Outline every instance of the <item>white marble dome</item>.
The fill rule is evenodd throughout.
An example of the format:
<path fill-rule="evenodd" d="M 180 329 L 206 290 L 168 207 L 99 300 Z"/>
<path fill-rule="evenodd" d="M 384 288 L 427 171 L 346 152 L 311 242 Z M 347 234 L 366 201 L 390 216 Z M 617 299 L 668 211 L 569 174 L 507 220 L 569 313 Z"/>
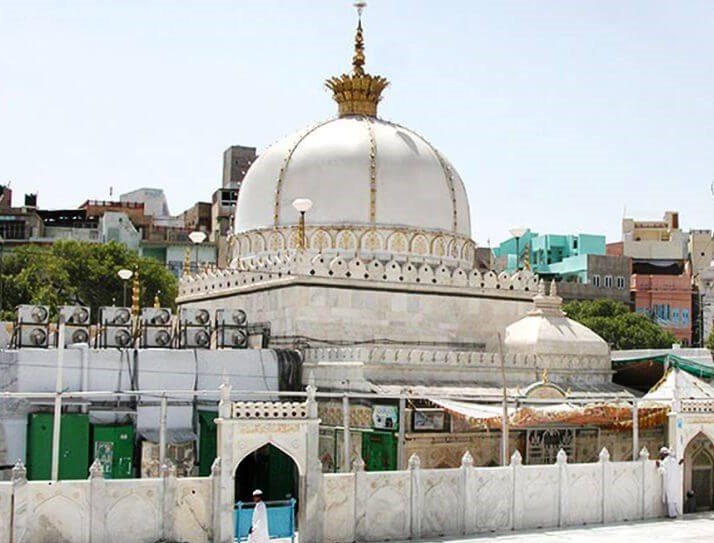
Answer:
<path fill-rule="evenodd" d="M 250 168 L 243 181 L 237 204 L 235 233 L 291 226 L 298 223 L 298 215 L 291 203 L 298 198 L 310 198 L 314 205 L 305 217 L 309 226 L 355 226 L 401 228 L 449 233 L 467 238 L 471 237 L 469 204 L 463 182 L 454 168 L 428 141 L 405 127 L 370 116 L 350 115 L 333 119 L 293 134 L 276 143 L 263 152 Z"/>

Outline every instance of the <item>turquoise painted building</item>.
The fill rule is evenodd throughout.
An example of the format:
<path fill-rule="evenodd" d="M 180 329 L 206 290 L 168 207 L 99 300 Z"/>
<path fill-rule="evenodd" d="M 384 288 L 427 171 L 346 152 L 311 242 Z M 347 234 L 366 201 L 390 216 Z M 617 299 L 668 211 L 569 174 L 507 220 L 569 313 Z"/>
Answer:
<path fill-rule="evenodd" d="M 510 238 L 501 243 L 494 251 L 495 256 L 505 264 L 506 271 L 511 272 L 528 267 L 534 272 L 546 278 L 552 276 L 562 280 L 583 283 L 588 283 L 588 255 L 606 255 L 606 236 L 586 234 L 569 235 L 547 234 L 543 235 L 527 230 L 525 234 L 519 238 Z"/>

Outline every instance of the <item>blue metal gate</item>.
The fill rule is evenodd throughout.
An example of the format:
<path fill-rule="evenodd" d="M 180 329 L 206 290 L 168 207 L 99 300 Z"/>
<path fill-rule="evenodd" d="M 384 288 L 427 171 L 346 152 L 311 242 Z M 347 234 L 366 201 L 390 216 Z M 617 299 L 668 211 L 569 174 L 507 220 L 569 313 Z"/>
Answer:
<path fill-rule="evenodd" d="M 271 538 L 290 538 L 292 543 L 294 543 L 295 537 L 295 511 L 296 499 L 292 499 L 284 501 L 275 501 L 265 502 L 267 510 L 269 534 Z M 238 501 L 235 506 L 235 541 L 246 541 L 248 538 L 249 530 L 252 523 L 252 515 L 255 504 Z"/>

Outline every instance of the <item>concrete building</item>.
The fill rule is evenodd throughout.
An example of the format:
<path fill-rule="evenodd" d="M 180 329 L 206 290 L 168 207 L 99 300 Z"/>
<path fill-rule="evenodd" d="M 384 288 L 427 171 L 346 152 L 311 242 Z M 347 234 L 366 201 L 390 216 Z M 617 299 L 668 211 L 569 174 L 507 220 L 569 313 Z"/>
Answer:
<path fill-rule="evenodd" d="M 498 261 L 506 270 L 511 272 L 517 269 L 529 269 L 546 280 L 554 279 L 559 282 L 559 294 L 566 300 L 592 300 L 602 298 L 608 298 L 630 304 L 629 286 L 631 270 L 631 263 L 628 257 L 606 254 L 605 236 L 588 234 L 568 235 L 560 235 L 552 234 L 540 235 L 528 229 L 519 239 L 513 237 L 501 243 L 494 251 Z"/>
<path fill-rule="evenodd" d="M 679 216 L 677 212 L 667 211 L 662 221 L 636 220 L 626 217 L 622 222 L 622 253 L 632 259 L 632 274 L 631 289 L 636 311 L 650 316 L 685 345 L 692 345 L 693 324 L 696 320 L 694 313 L 693 300 L 692 277 L 688 251 L 688 233 L 681 230 L 679 226 Z M 612 246 L 612 252 L 620 249 Z"/>
<path fill-rule="evenodd" d="M 624 255 L 631 257 L 634 264 L 647 262 L 653 265 L 666 266 L 668 261 L 675 263 L 680 263 L 687 259 L 688 253 L 688 234 L 680 229 L 678 212 L 666 211 L 662 221 L 644 220 L 635 220 L 631 218 L 624 218 L 622 222 L 623 248 Z"/>
<path fill-rule="evenodd" d="M 227 189 L 240 189 L 243 180 L 247 172 L 257 157 L 256 152 L 256 148 L 243 146 L 231 146 L 223 153 L 223 169 L 222 188 Z"/>
<path fill-rule="evenodd" d="M 223 153 L 223 173 L 222 186 L 213 193 L 211 214 L 212 220 L 209 239 L 217 245 L 217 262 L 220 267 L 227 267 L 231 258 L 228 237 L 234 228 L 236 206 L 242 182 L 248 170 L 257 157 L 255 148 L 242 146 L 231 146 Z"/>

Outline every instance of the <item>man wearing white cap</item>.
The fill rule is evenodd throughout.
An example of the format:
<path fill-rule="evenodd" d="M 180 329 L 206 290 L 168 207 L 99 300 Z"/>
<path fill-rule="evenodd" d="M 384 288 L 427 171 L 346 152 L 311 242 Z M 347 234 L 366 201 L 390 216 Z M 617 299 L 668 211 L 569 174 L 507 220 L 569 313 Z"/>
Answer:
<path fill-rule="evenodd" d="M 268 543 L 270 538 L 269 534 L 267 512 L 266 506 L 262 499 L 263 494 L 260 489 L 253 490 L 253 501 L 255 502 L 255 506 L 252 517 L 252 521 L 248 539 L 248 543 Z"/>
<path fill-rule="evenodd" d="M 660 460 L 657 461 L 657 466 L 663 477 L 663 500 L 667 510 L 667 514 L 669 518 L 675 518 L 682 513 L 681 503 L 682 489 L 682 481 L 681 466 L 683 459 L 678 462 L 675 457 L 674 452 L 666 447 L 662 447 L 659 452 Z"/>

